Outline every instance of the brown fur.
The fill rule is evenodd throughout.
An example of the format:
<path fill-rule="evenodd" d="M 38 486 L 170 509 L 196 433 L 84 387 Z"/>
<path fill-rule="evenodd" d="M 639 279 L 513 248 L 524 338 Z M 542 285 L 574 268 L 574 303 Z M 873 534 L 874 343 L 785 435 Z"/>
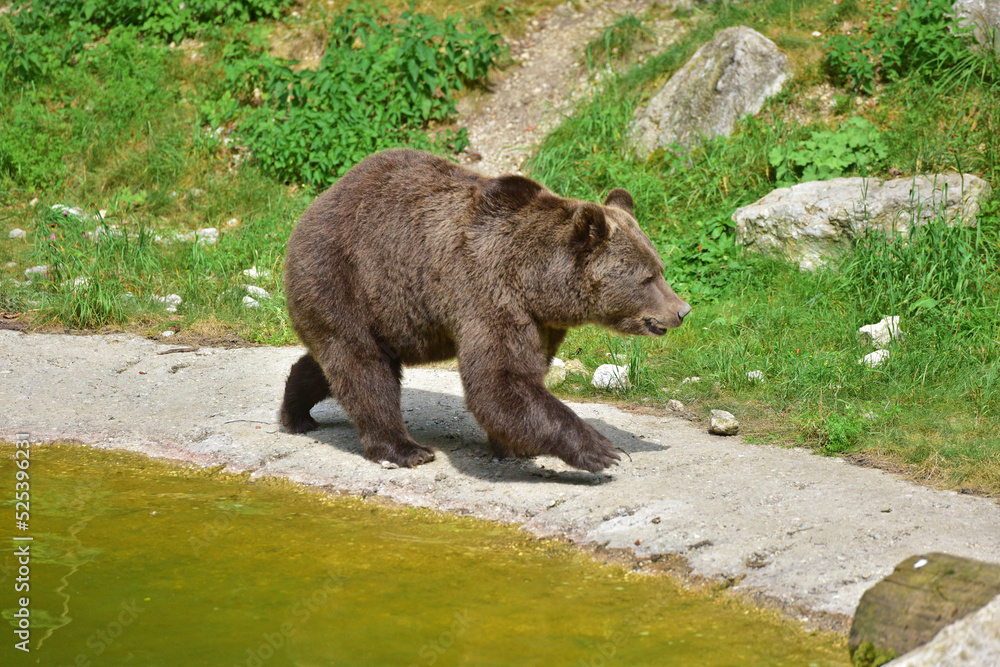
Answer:
<path fill-rule="evenodd" d="M 490 446 L 498 456 L 552 454 L 579 468 L 597 472 L 619 458 L 610 442 L 553 396 L 542 384 L 548 365 L 570 327 L 592 322 L 629 334 L 658 335 L 679 324 L 691 308 L 663 281 L 663 262 L 634 219 L 632 197 L 623 189 L 612 190 L 603 206 L 559 197 L 539 184 L 518 175 L 489 179 L 438 157 L 410 150 L 391 150 L 368 157 L 310 205 L 288 241 L 285 276 L 288 306 L 294 328 L 309 351 L 291 368 L 281 411 L 282 425 L 293 434 L 317 427 L 308 410 L 330 394 L 337 399 L 357 426 L 367 458 L 411 466 L 433 459 L 433 450 L 415 442 L 406 431 L 400 407 L 401 365 L 458 358 L 467 405 L 487 434 Z"/>

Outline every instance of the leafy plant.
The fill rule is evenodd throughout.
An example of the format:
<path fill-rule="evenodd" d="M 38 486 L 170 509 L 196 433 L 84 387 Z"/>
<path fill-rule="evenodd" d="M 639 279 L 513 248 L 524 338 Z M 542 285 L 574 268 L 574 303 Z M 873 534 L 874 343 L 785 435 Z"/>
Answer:
<path fill-rule="evenodd" d="M 888 155 L 888 148 L 877 128 L 862 117 L 852 117 L 835 131 L 826 130 L 815 132 L 806 141 L 776 146 L 769 153 L 770 165 L 775 168 L 776 181 L 782 185 L 802 181 L 823 180 L 840 176 L 853 170 L 866 173 L 879 167 Z"/>
<path fill-rule="evenodd" d="M 953 67 L 968 49 L 969 29 L 960 27 L 955 18 L 951 0 L 913 0 L 897 12 L 887 2 L 879 3 L 874 16 L 857 35 L 836 35 L 827 42 L 826 66 L 834 83 L 871 95 L 878 80 L 897 81 L 917 71 L 933 74 Z"/>
<path fill-rule="evenodd" d="M 444 147 L 460 151 L 467 142 L 465 133 L 443 132 L 435 143 L 425 132 L 432 124 L 446 120 L 455 114 L 455 93 L 485 77 L 490 67 L 498 63 L 504 52 L 497 35 L 481 27 L 464 33 L 453 18 L 437 19 L 426 15 L 405 13 L 396 21 L 389 21 L 384 8 L 353 4 L 332 20 L 329 47 L 318 69 L 294 71 L 289 63 L 261 53 L 248 43 L 238 44 L 228 54 L 225 66 L 225 90 L 237 91 L 235 97 L 224 94 L 221 104 L 207 111 L 212 124 L 224 122 L 230 114 L 237 122 L 240 136 L 251 149 L 256 163 L 284 182 L 299 181 L 316 186 L 327 184 L 370 153 L 393 146 L 409 145 L 421 148 Z"/>

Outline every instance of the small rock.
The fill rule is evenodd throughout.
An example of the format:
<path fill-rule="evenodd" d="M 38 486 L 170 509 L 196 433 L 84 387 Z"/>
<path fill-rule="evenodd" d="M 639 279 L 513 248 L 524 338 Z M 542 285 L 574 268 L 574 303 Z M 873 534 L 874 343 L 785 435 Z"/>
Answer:
<path fill-rule="evenodd" d="M 80 209 L 75 207 L 71 207 L 61 204 L 56 204 L 51 207 L 51 209 L 65 216 L 72 215 L 76 217 L 82 217 L 83 213 Z"/>
<path fill-rule="evenodd" d="M 23 229 L 17 228 L 13 228 L 9 233 L 9 238 L 14 239 L 26 239 L 26 233 Z"/>
<path fill-rule="evenodd" d="M 242 300 L 242 304 L 246 307 L 251 308 L 256 308 L 260 305 L 257 300 L 250 296 L 244 296 Z"/>
<path fill-rule="evenodd" d="M 167 312 L 173 313 L 177 312 L 177 308 L 182 302 L 182 298 L 176 294 L 169 294 L 171 295 L 163 296 L 153 295 L 152 299 L 164 305 Z"/>
<path fill-rule="evenodd" d="M 739 423 L 735 416 L 726 411 L 720 410 L 712 410 L 709 431 L 710 433 L 720 435 L 735 435 L 739 429 Z"/>
<path fill-rule="evenodd" d="M 554 387 L 564 382 L 567 375 L 566 365 L 560 358 L 553 358 L 544 379 L 546 387 Z"/>
<path fill-rule="evenodd" d="M 581 361 L 577 359 L 571 359 L 565 363 L 565 366 L 567 374 L 580 375 L 587 375 L 587 370 Z"/>
<path fill-rule="evenodd" d="M 858 331 L 859 336 L 863 342 L 870 344 L 877 349 L 881 350 L 887 348 L 894 340 L 898 342 L 902 342 L 902 335 L 899 329 L 899 316 L 888 316 L 877 323 L 860 327 Z"/>
<path fill-rule="evenodd" d="M 86 277 L 80 276 L 72 280 L 72 286 L 76 288 L 85 287 L 90 286 L 90 279 Z"/>
<path fill-rule="evenodd" d="M 701 378 L 698 376 L 690 376 L 692 377 L 687 377 L 682 380 L 681 384 L 695 383 L 700 382 Z"/>
<path fill-rule="evenodd" d="M 399 468 L 398 464 L 387 460 L 382 460 L 380 463 L 381 466 L 386 469 L 395 469 Z"/>
<path fill-rule="evenodd" d="M 888 350 L 882 350 L 880 349 L 867 355 L 858 361 L 859 364 L 863 364 L 869 368 L 875 368 L 881 365 L 888 360 L 890 354 Z"/>
<path fill-rule="evenodd" d="M 591 383 L 595 388 L 617 390 L 628 389 L 631 385 L 628 375 L 628 367 L 610 364 L 605 364 L 598 367 L 595 372 Z"/>
<path fill-rule="evenodd" d="M 39 265 L 25 269 L 24 276 L 30 280 L 37 276 L 47 280 L 48 276 L 48 265 Z"/>
<path fill-rule="evenodd" d="M 35 207 L 39 200 L 37 199 L 39 198 L 33 198 L 29 203 L 29 204 L 31 207 Z"/>
<path fill-rule="evenodd" d="M 667 409 L 673 411 L 683 411 L 685 406 L 682 402 L 676 399 L 671 399 L 667 402 L 666 407 Z"/>
<path fill-rule="evenodd" d="M 271 295 L 267 291 L 260 287 L 252 285 L 244 285 L 244 289 L 252 296 L 259 300 L 266 299 L 270 299 Z"/>
<path fill-rule="evenodd" d="M 220 234 L 217 228 L 208 227 L 197 230 L 196 235 L 198 241 L 207 244 L 213 244 L 217 243 Z"/>
<path fill-rule="evenodd" d="M 228 220 L 225 222 L 226 227 L 232 228 L 238 226 L 239 222 L 240 221 L 236 218 L 232 218 Z"/>
<path fill-rule="evenodd" d="M 17 265 L 17 263 L 12 261 L 5 264 L 5 268 L 15 268 Z"/>
<path fill-rule="evenodd" d="M 173 336 L 176 333 L 172 330 L 169 330 L 161 332 L 160 336 L 161 338 L 165 338 Z"/>
<path fill-rule="evenodd" d="M 262 277 L 268 277 L 271 275 L 270 271 L 265 269 L 264 270 L 258 269 L 255 265 L 249 269 L 242 271 L 243 275 L 252 279 L 258 279 Z"/>
<path fill-rule="evenodd" d="M 747 372 L 747 379 L 752 382 L 763 382 L 765 378 L 763 372 L 759 370 Z"/>

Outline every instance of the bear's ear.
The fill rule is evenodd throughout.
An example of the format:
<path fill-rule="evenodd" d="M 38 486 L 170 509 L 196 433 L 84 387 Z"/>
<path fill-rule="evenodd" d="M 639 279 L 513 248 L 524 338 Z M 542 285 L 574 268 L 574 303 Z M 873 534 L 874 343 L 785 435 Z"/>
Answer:
<path fill-rule="evenodd" d="M 610 228 L 604 212 L 600 206 L 590 203 L 583 203 L 578 207 L 573 216 L 573 242 L 584 252 L 590 252 L 606 242 L 610 235 Z"/>
<path fill-rule="evenodd" d="M 505 175 L 491 180 L 484 186 L 482 193 L 482 203 L 491 211 L 515 210 L 523 207 L 534 201 L 539 192 L 543 189 L 540 184 L 522 176 L 512 175 Z"/>
<path fill-rule="evenodd" d="M 630 214 L 634 214 L 634 204 L 633 199 L 629 192 L 621 188 L 616 188 L 609 193 L 604 204 L 606 206 L 613 206 L 625 210 Z"/>

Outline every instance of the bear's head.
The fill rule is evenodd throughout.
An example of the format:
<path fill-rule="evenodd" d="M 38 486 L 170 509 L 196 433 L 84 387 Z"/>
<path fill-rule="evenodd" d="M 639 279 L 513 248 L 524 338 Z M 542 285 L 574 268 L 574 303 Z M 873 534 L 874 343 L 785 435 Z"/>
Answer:
<path fill-rule="evenodd" d="M 691 307 L 674 292 L 664 279 L 664 264 L 652 243 L 636 223 L 632 196 L 625 190 L 618 187 L 608 195 L 603 206 L 590 203 L 580 203 L 572 215 L 572 242 L 578 264 L 584 271 L 591 284 L 591 317 L 594 322 L 627 334 L 660 336 L 668 329 L 680 326 Z"/>

